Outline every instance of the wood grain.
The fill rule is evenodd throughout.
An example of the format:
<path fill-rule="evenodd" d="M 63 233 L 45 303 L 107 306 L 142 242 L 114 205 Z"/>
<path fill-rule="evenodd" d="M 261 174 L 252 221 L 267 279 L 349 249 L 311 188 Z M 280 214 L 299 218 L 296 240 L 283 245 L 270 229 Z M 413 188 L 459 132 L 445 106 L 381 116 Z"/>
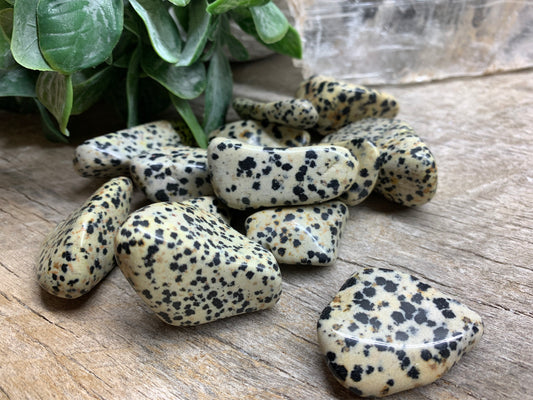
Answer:
<path fill-rule="evenodd" d="M 75 301 L 54 298 L 38 288 L 34 270 L 39 246 L 46 234 L 103 183 L 79 177 L 72 168 L 73 145 L 52 144 L 43 139 L 37 116 L 0 112 L 0 349 L 0 399 L 355 399 L 335 381 L 325 366 L 317 347 L 315 321 L 347 277 L 364 266 L 387 267 L 411 273 L 457 298 L 481 314 L 485 323 L 485 334 L 478 346 L 436 383 L 390 397 L 394 399 L 533 399 L 531 375 L 533 368 L 533 258 L 532 254 L 533 200 L 533 70 L 478 78 L 456 79 L 428 84 L 382 88 L 396 95 L 401 105 L 400 117 L 413 125 L 435 154 L 439 170 L 439 189 L 433 201 L 421 208 L 403 209 L 374 196 L 360 206 L 352 207 L 337 264 L 328 268 L 283 266 L 283 297 L 272 310 L 239 316 L 192 328 L 170 327 L 159 321 L 137 296 L 117 268 L 89 294 Z M 263 100 L 274 100 L 292 95 L 301 77 L 285 58 L 276 57 L 235 67 L 235 93 Z M 118 123 L 105 116 L 74 121 L 74 144 L 87 135 L 101 134 Z M 142 197 L 136 193 L 136 208 L 145 203 Z"/>

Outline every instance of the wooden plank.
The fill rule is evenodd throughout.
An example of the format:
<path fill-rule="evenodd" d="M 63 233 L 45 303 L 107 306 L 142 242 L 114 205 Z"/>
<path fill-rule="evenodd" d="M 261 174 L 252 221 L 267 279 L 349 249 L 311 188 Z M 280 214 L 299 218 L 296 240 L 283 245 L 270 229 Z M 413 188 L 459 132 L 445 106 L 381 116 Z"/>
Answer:
<path fill-rule="evenodd" d="M 532 254 L 533 200 L 532 163 L 533 137 L 533 70 L 478 78 L 450 80 L 428 84 L 383 88 L 397 96 L 402 107 L 400 117 L 411 123 L 435 154 L 439 170 L 439 190 L 433 201 L 423 207 L 403 209 L 374 196 L 359 207 L 352 207 L 337 264 L 327 268 L 283 266 L 283 297 L 272 310 L 232 318 L 197 327 L 179 328 L 165 325 L 150 312 L 117 269 L 92 292 L 80 299 L 67 301 L 49 296 L 37 286 L 34 269 L 39 246 L 47 233 L 103 183 L 79 177 L 72 168 L 73 145 L 50 144 L 42 137 L 37 116 L 0 112 L 0 350 L 0 399 L 41 398 L 111 399 L 120 398 L 153 399 L 332 399 L 355 398 L 334 381 L 317 349 L 316 322 L 320 312 L 350 274 L 365 266 L 393 268 L 414 274 L 467 304 L 483 316 L 486 332 L 479 345 L 440 380 L 431 385 L 389 397 L 393 399 L 533 399 L 533 387 L 530 377 L 533 366 L 533 309 L 533 258 Z M 285 58 L 278 57 L 234 68 L 237 94 L 253 94 L 257 100 L 271 100 L 291 96 L 300 77 Z M 91 122 L 75 121 L 74 143 L 88 135 L 102 133 L 118 123 L 104 118 L 101 126 Z M 144 203 L 141 195 L 136 193 L 136 208 Z"/>

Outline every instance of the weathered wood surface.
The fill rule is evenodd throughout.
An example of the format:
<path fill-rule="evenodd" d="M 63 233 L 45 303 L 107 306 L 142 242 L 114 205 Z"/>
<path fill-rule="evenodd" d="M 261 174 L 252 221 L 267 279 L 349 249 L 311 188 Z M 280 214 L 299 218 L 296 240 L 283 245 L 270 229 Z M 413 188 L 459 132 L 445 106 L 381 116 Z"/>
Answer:
<path fill-rule="evenodd" d="M 48 143 L 41 135 L 37 116 L 0 113 L 0 399 L 349 399 L 355 397 L 338 385 L 326 368 L 317 348 L 315 325 L 319 314 L 349 275 L 365 266 L 394 268 L 414 274 L 467 304 L 483 316 L 486 330 L 480 344 L 440 380 L 431 385 L 389 397 L 393 399 L 533 399 L 533 257 L 532 253 L 533 201 L 533 70 L 479 78 L 450 80 L 431 84 L 383 88 L 397 96 L 402 107 L 400 117 L 411 123 L 435 153 L 439 170 L 439 190 L 432 203 L 413 209 L 400 208 L 375 197 L 352 209 L 337 264 L 326 268 L 283 266 L 283 299 L 271 310 L 232 318 L 193 328 L 178 328 L 165 325 L 146 308 L 117 268 L 92 292 L 79 300 L 69 301 L 55 298 L 39 290 L 34 270 L 39 245 L 50 230 L 81 203 L 103 182 L 78 177 L 71 166 L 73 146 Z M 301 77 L 282 59 L 237 67 L 235 93 L 266 100 L 291 95 Z M 100 124 L 105 116 L 75 121 L 70 130 L 100 135 L 108 126 Z M 144 203 L 140 195 L 135 204 Z"/>

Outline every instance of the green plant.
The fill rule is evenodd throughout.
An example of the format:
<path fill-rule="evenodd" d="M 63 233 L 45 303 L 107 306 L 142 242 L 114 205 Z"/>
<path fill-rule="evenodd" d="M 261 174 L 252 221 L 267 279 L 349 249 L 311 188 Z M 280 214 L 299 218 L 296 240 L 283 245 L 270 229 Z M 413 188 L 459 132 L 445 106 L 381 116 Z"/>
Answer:
<path fill-rule="evenodd" d="M 66 141 L 69 134 L 67 126 L 71 115 L 82 114 L 103 97 L 113 99 L 126 117 L 128 126 L 134 126 L 172 104 L 186 123 L 198 145 L 204 148 L 207 144 L 206 134 L 223 123 L 231 100 L 233 81 L 228 55 L 237 60 L 247 60 L 248 51 L 230 30 L 230 20 L 234 20 L 240 28 L 274 51 L 296 58 L 301 58 L 301 47 L 299 35 L 276 5 L 268 0 L 99 0 L 0 0 L 0 97 L 4 97 L 2 104 L 23 104 L 25 99 L 33 99 L 41 115 L 45 132 L 51 140 Z M 204 95 L 205 110 L 201 125 L 191 110 L 189 100 Z"/>

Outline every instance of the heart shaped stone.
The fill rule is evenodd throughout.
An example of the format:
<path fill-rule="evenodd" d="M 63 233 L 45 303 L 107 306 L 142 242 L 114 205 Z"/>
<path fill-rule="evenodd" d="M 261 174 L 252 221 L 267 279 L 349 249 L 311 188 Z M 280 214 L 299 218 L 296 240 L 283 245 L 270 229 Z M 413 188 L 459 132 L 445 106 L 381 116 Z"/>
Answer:
<path fill-rule="evenodd" d="M 334 200 L 322 204 L 306 206 L 279 208 L 270 208 L 255 213 L 248 217 L 245 223 L 247 237 L 259 243 L 273 253 L 279 263 L 290 264 L 325 265 L 330 265 L 335 262 L 343 230 L 349 214 L 348 209 L 342 201 Z"/>
<path fill-rule="evenodd" d="M 483 324 L 479 315 L 464 305 L 411 275 L 387 269 L 367 268 L 349 277 L 330 304 L 323 310 L 317 325 L 319 346 L 331 371 L 339 382 L 358 396 L 372 396 L 381 397 L 430 383 L 439 378 L 460 360 L 462 356 L 477 344 L 483 334 Z"/>
<path fill-rule="evenodd" d="M 71 214 L 52 231 L 41 245 L 37 269 L 38 282 L 43 289 L 56 296 L 66 298 L 76 298 L 88 292 L 108 274 L 115 267 L 113 241 L 116 233 L 128 215 L 130 208 L 133 186 L 129 178 L 120 177 L 111 180 L 98 189 L 82 206 Z"/>
<path fill-rule="evenodd" d="M 131 159 L 145 152 L 150 151 L 166 146 L 178 146 L 181 142 L 180 136 L 169 121 L 156 121 L 89 139 L 76 148 L 74 161 L 74 168 L 79 174 L 85 177 L 105 177 L 109 178 L 129 174 L 129 163 Z"/>
<path fill-rule="evenodd" d="M 205 149 L 182 146 L 178 147 L 161 147 L 160 149 L 142 154 L 130 160 L 130 175 L 135 183 L 151 201 L 180 201 L 200 196 L 204 196 L 214 194 L 209 177 L 207 163 L 207 153 Z"/>
<path fill-rule="evenodd" d="M 223 318 L 273 307 L 279 299 L 281 292 L 281 277 L 279 268 L 273 255 L 258 244 L 246 238 L 214 215 L 198 207 L 176 203 L 154 203 L 135 212 L 125 221 L 115 239 L 116 259 L 124 275 L 144 302 L 166 323 L 180 326 L 201 324 Z"/>
<path fill-rule="evenodd" d="M 215 138 L 208 145 L 208 163 L 211 175 L 211 182 L 216 196 L 231 208 L 243 210 L 271 206 L 313 204 L 327 201 L 339 196 L 352 185 L 358 170 L 358 162 L 346 148 L 322 145 L 287 148 L 275 148 L 249 145 L 232 139 Z"/>

